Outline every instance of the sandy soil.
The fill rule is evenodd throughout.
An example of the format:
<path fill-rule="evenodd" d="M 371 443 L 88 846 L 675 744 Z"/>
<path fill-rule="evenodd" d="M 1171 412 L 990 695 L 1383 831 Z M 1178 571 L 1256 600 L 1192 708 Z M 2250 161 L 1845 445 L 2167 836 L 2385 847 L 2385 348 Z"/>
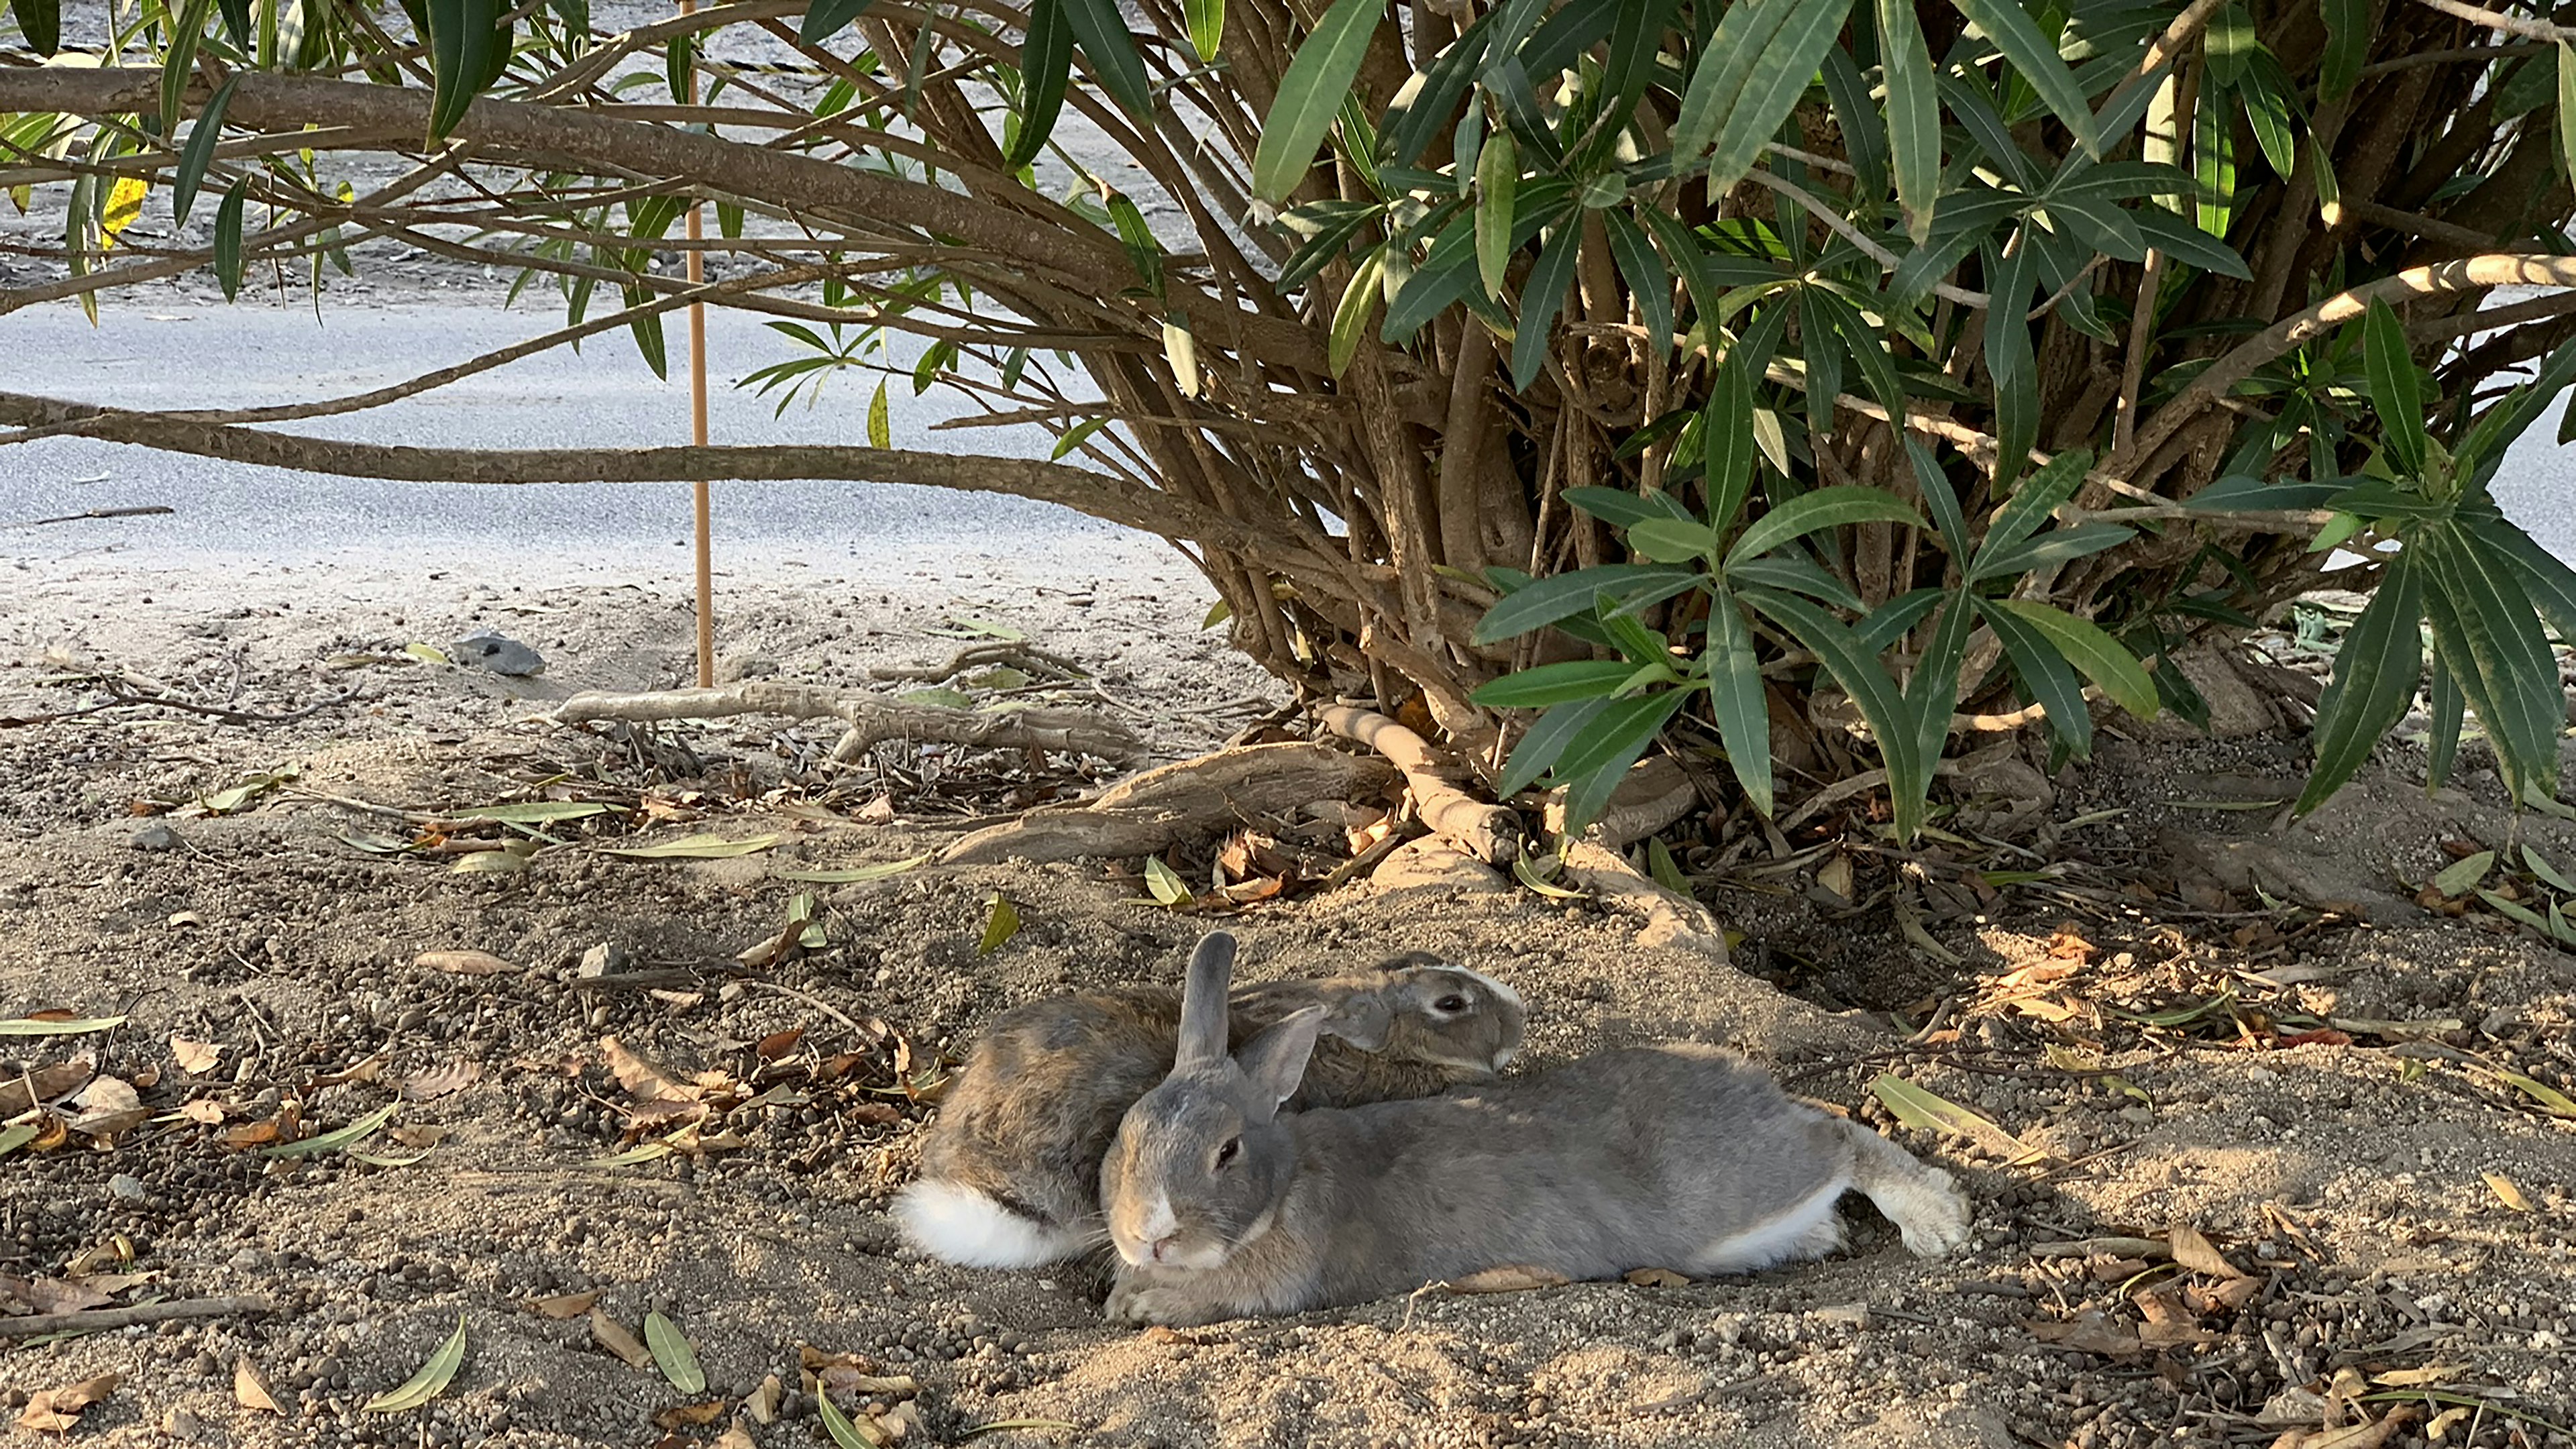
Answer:
<path fill-rule="evenodd" d="M 912 857 L 982 815 L 1082 781 L 904 747 L 838 772 L 817 764 L 829 733 L 752 720 L 664 735 L 696 758 L 548 724 L 542 707 L 571 688 L 668 685 L 687 670 L 686 603 L 653 583 L 532 564 L 515 587 L 420 576 L 387 559 L 298 574 L 23 559 L 0 610 L 0 717 L 103 703 L 105 682 L 276 714 L 356 691 L 291 724 L 235 724 L 138 706 L 0 731 L 0 1018 L 53 1008 L 128 1019 L 110 1033 L 9 1039 L 0 1080 L 82 1059 L 140 1089 L 142 1124 L 0 1158 L 0 1297 L 109 1272 L 115 1301 L 259 1293 L 275 1309 L 0 1350 L 7 1405 L 108 1372 L 125 1382 L 79 1418 L 78 1440 L 114 1444 L 653 1444 L 683 1404 L 721 1406 L 667 1443 L 709 1442 L 737 1418 L 756 1444 L 823 1443 L 798 1351 L 854 1354 L 919 1386 L 875 1405 L 924 1443 L 1032 1419 L 997 1442 L 1148 1444 L 2262 1445 L 2324 1421 L 2338 1371 L 2365 1415 L 2412 1414 L 2384 1441 L 2460 1443 L 2576 1445 L 2564 1347 L 2575 1313 L 2576 1130 L 2498 1072 L 2569 1087 L 2576 962 L 2481 910 L 2455 920 L 2407 901 L 2462 840 L 2576 867 L 2576 831 L 2496 808 L 2491 773 L 2428 799 L 2405 745 L 2312 825 L 2273 827 L 2296 742 L 2113 744 L 2100 766 L 2067 774 L 2022 849 L 1931 850 L 1919 899 L 1950 966 L 1899 934 L 1884 892 L 1917 879 L 1877 853 L 1864 816 L 1811 822 L 1785 866 L 1711 821 L 1671 837 L 1701 887 L 1747 935 L 1740 971 L 1635 946 L 1635 921 L 1449 869 L 1258 908 L 1235 919 L 1250 975 L 1308 974 L 1420 945 L 1481 964 L 1529 996 L 1534 1071 L 1611 1042 L 1675 1035 L 1734 1044 L 1958 1170 L 1979 1202 L 1972 1250 L 1924 1264 L 1857 1202 L 1845 1255 L 1752 1279 L 1412 1299 L 1173 1335 L 1102 1328 L 1095 1275 L 956 1271 L 898 1251 L 882 1209 L 931 1110 L 902 1091 L 1003 1006 L 1066 987 L 1173 978 L 1201 922 L 1148 906 L 1124 866 L 934 868 L 843 886 L 780 876 Z M 744 667 L 834 683 L 951 653 L 951 618 L 1011 625 L 1099 670 L 1098 692 L 1169 756 L 1209 747 L 1276 696 L 1197 623 L 1205 598 L 1177 562 L 1122 584 L 1095 554 L 1091 573 L 1038 560 L 972 584 L 742 563 L 727 634 Z M 509 875 L 359 848 L 404 826 L 324 797 L 439 815 L 546 795 L 612 802 Z M 640 1138 L 601 1041 L 611 1036 L 726 1107 L 700 1155 L 607 1165 Z M 528 1301 L 589 1290 L 626 1330 L 660 1310 L 692 1341 L 709 1383 L 693 1396 L 602 1351 L 584 1317 L 545 1318 Z M 2020 1143 L 1897 1129 L 1869 1092 L 1884 1070 L 1977 1111 Z M 369 1155 L 279 1159 L 225 1142 L 282 1119 L 328 1130 L 400 1103 Z M 406 655 L 489 625 L 542 649 L 549 672 L 519 683 Z M 464 1366 L 425 1413 L 366 1415 L 463 1321 Z M 723 861 L 633 861 L 604 848 L 702 833 L 783 836 L 774 849 Z M 2202 1231 L 2242 1279 L 2139 1259 L 2140 1245 L 2061 1244 Z M 733 963 L 815 893 L 825 945 L 759 969 Z M 583 956 L 604 944 L 641 986 L 585 990 Z M 459 976 L 416 961 L 442 949 L 491 952 L 510 970 Z M 205 797 L 291 765 L 297 774 L 219 816 Z M 281 1415 L 238 1405 L 240 1360 L 264 1374 Z M 1023 922 L 995 951 L 978 949 L 998 894 Z M 768 1426 L 740 1407 L 772 1375 L 788 1390 Z M 1839 851 L 1857 908 L 1817 883 Z"/>

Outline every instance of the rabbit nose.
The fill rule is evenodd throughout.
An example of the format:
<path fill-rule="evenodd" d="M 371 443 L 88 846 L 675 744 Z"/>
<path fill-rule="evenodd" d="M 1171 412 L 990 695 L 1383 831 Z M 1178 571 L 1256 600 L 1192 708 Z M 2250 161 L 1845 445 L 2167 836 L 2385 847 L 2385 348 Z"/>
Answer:
<path fill-rule="evenodd" d="M 1165 1261 L 1178 1247 L 1178 1234 L 1153 1239 L 1148 1246 L 1148 1253 L 1152 1261 L 1159 1263 Z"/>

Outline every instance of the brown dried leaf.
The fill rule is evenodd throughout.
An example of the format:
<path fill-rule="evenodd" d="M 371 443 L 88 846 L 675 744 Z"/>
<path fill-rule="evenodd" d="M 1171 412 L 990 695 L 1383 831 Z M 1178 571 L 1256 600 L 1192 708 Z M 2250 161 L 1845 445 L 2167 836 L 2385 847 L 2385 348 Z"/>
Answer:
<path fill-rule="evenodd" d="M 902 1120 L 901 1110 L 889 1104 L 868 1102 L 856 1104 L 848 1109 L 849 1120 L 860 1125 L 887 1125 Z"/>
<path fill-rule="evenodd" d="M 168 1040 L 179 1069 L 193 1076 L 201 1076 L 211 1071 L 220 1059 L 222 1049 L 218 1045 L 190 1040 L 174 1034 Z"/>
<path fill-rule="evenodd" d="M 919 1392 L 919 1383 L 910 1375 L 881 1375 L 864 1372 L 852 1365 L 828 1365 L 817 1370 L 815 1376 L 821 1385 L 836 1394 L 891 1398 L 909 1398 Z"/>
<path fill-rule="evenodd" d="M 712 1449 L 756 1449 L 756 1444 L 746 1428 L 738 1420 L 715 1440 Z"/>
<path fill-rule="evenodd" d="M 244 1149 L 262 1146 L 275 1142 L 281 1137 L 281 1125 L 276 1119 L 260 1122 L 243 1124 L 226 1130 L 220 1139 L 225 1146 Z"/>
<path fill-rule="evenodd" d="M 234 1373 L 233 1385 L 236 1398 L 241 1407 L 257 1412 L 282 1413 L 282 1409 L 274 1398 L 263 1377 L 247 1354 L 237 1357 Z"/>
<path fill-rule="evenodd" d="M 110 1373 L 60 1389 L 40 1391 L 32 1395 L 17 1422 L 19 1427 L 33 1431 L 66 1433 L 77 1425 L 78 1416 L 82 1411 L 112 1394 L 122 1381 L 121 1374 Z"/>
<path fill-rule="evenodd" d="M 2221 1255 L 2203 1234 L 2188 1225 L 2176 1224 L 2169 1230 L 2168 1241 L 2175 1261 L 2188 1270 L 2228 1279 L 2242 1278 L 2247 1276 Z"/>
<path fill-rule="evenodd" d="M 568 1319 L 588 1313 L 604 1293 L 600 1288 L 584 1292 L 556 1295 L 527 1300 L 526 1306 L 543 1317 L 558 1320 Z"/>
<path fill-rule="evenodd" d="M 2373 1381 L 2383 1386 L 2394 1388 L 2405 1388 L 2439 1383 L 2458 1376 L 2462 1369 L 2454 1365 L 2433 1364 L 2416 1368 L 2388 1370 L 2372 1375 Z"/>
<path fill-rule="evenodd" d="M 2067 1322 L 2038 1321 L 2028 1325 L 2032 1334 L 2041 1341 L 2080 1351 L 2115 1357 L 2135 1356 L 2146 1350 L 2136 1331 L 2110 1320 L 2096 1311 Z"/>
<path fill-rule="evenodd" d="M 78 1090 L 90 1081 L 95 1071 L 94 1062 L 84 1059 L 38 1068 L 30 1073 L 0 1082 L 0 1119 L 12 1118 L 33 1109 L 36 1105 L 51 1102 Z"/>
<path fill-rule="evenodd" d="M 2382 1449 L 2415 1414 L 2411 1406 L 2402 1406 L 2376 1422 L 2331 1429 L 2296 1431 L 2283 1437 L 2291 1449 Z"/>
<path fill-rule="evenodd" d="M 473 950 L 436 950 L 421 953 L 415 957 L 413 965 L 417 968 L 467 976 L 484 976 L 508 973 L 517 969 L 510 962 L 489 953 Z"/>
<path fill-rule="evenodd" d="M 2048 954 L 2052 959 L 2073 961 L 2079 963 L 2089 962 L 2099 949 L 2071 926 L 2059 926 L 2051 937 Z"/>
<path fill-rule="evenodd" d="M 2241 1277 L 2210 1285 L 2194 1283 L 2185 1286 L 2184 1301 L 2200 1316 L 2207 1317 L 2232 1314 L 2246 1305 L 2261 1288 L 2260 1281 L 2250 1277 Z"/>
<path fill-rule="evenodd" d="M 481 1069 L 479 1063 L 461 1060 L 410 1077 L 403 1083 L 402 1096 L 411 1101 L 428 1101 L 466 1088 L 479 1079 Z"/>
<path fill-rule="evenodd" d="M 113 1301 L 114 1287 L 102 1287 L 96 1279 L 75 1281 L 39 1278 L 13 1284 L 12 1295 L 29 1304 L 32 1311 L 39 1313 L 77 1312 L 108 1305 Z"/>
<path fill-rule="evenodd" d="M 2151 1269 L 2152 1265 L 2143 1259 L 2115 1257 L 2095 1261 L 2089 1265 L 2089 1276 L 2096 1282 L 2125 1282 Z"/>
<path fill-rule="evenodd" d="M 1627 1282 L 1640 1287 L 1665 1288 L 1689 1286 L 1693 1280 L 1677 1271 L 1659 1267 L 1633 1269 L 1624 1275 Z"/>
<path fill-rule="evenodd" d="M 1564 1285 L 1571 1281 L 1567 1276 L 1550 1269 L 1529 1265 L 1503 1265 L 1469 1274 L 1441 1285 L 1446 1291 L 1463 1294 L 1482 1294 L 1532 1290 Z"/>
<path fill-rule="evenodd" d="M 776 1421 L 784 1393 L 784 1385 L 774 1373 L 766 1376 L 758 1387 L 745 1401 L 744 1406 L 756 1422 L 764 1427 Z"/>
<path fill-rule="evenodd" d="M 594 1307 L 589 1311 L 588 1320 L 594 1339 L 606 1350 L 638 1369 L 650 1367 L 653 1361 L 650 1351 L 630 1332 L 611 1319 L 602 1311 Z"/>
<path fill-rule="evenodd" d="M 373 1082 L 378 1078 L 390 1060 L 385 1054 L 379 1053 L 337 1072 L 323 1074 L 313 1078 L 309 1088 L 313 1091 L 352 1082 Z"/>
<path fill-rule="evenodd" d="M 602 1037 L 600 1046 L 605 1062 L 622 1088 L 638 1102 L 648 1103 L 666 1100 L 681 1101 L 694 1099 L 694 1091 L 680 1085 L 665 1070 L 628 1049 L 614 1037 Z"/>
<path fill-rule="evenodd" d="M 762 1038 L 755 1046 L 755 1053 L 764 1061 L 776 1061 L 794 1052 L 804 1037 L 804 1028 L 798 1027 L 781 1031 Z"/>
<path fill-rule="evenodd" d="M 75 1111 L 68 1124 L 71 1130 L 95 1138 L 111 1138 L 142 1124 L 152 1114 L 141 1103 L 139 1094 L 129 1082 L 115 1076 L 101 1076 L 92 1081 L 70 1100 Z"/>
<path fill-rule="evenodd" d="M 390 1128 L 388 1135 L 401 1145 L 416 1149 L 432 1148 L 450 1136 L 450 1128 L 434 1125 L 405 1125 Z"/>
<path fill-rule="evenodd" d="M 183 1104 L 178 1111 L 189 1120 L 205 1126 L 218 1126 L 225 1120 L 226 1110 L 222 1103 L 212 1098 L 198 1098 Z"/>
<path fill-rule="evenodd" d="M 726 1400 L 716 1399 L 699 1403 L 667 1407 L 653 1414 L 653 1422 L 657 1427 L 667 1430 L 704 1426 L 723 1416 L 729 1406 Z"/>

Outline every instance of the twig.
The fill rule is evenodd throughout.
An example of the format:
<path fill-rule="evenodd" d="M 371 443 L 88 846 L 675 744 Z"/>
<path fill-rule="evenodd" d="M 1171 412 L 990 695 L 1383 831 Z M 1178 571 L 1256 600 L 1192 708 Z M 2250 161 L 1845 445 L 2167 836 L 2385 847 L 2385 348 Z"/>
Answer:
<path fill-rule="evenodd" d="M 277 724 L 299 721 L 327 708 L 351 701 L 357 697 L 358 691 L 353 690 L 316 701 L 298 710 L 275 714 L 242 711 L 220 706 L 211 706 L 165 696 L 129 692 L 110 683 L 106 688 L 116 706 L 139 706 L 171 709 L 215 718 L 227 723 L 248 724 Z"/>
<path fill-rule="evenodd" d="M 55 1333 L 85 1333 L 122 1327 L 200 1318 L 266 1314 L 273 1310 L 270 1301 L 263 1297 L 243 1295 L 171 1301 L 114 1308 L 0 1318 L 0 1337 L 20 1339 Z"/>
<path fill-rule="evenodd" d="M 2576 39 L 2576 29 L 2542 21 L 2507 15 L 2465 3 L 2461 0 L 2416 0 L 2420 4 L 2436 11 L 2495 30 L 2546 43 Z"/>
<path fill-rule="evenodd" d="M 755 988 L 773 991 L 800 1000 L 834 1018 L 854 1033 L 863 1036 L 871 1035 L 857 1021 L 825 1001 L 805 991 L 776 982 L 758 979 L 747 979 L 742 984 Z"/>
<path fill-rule="evenodd" d="M 1757 168 L 1747 173 L 1747 179 L 1792 199 L 1835 233 L 1878 262 L 1883 269 L 1893 272 L 1902 261 L 1895 253 L 1870 239 L 1849 221 L 1810 193 L 1788 181 Z M 1947 283 L 1935 283 L 1931 289 L 1935 294 L 1971 308 L 1983 309 L 1990 304 L 1990 294 L 1967 291 Z"/>
<path fill-rule="evenodd" d="M 144 505 L 91 510 L 80 513 L 22 521 L 7 527 L 34 527 L 78 521 L 175 514 L 176 509 L 165 505 Z M 0 439 L 0 443 L 15 441 L 14 437 Z"/>
<path fill-rule="evenodd" d="M 1035 708 L 993 713 L 910 704 L 777 681 L 755 681 L 726 687 L 625 695 L 586 691 L 559 706 L 555 718 L 566 725 L 608 720 L 639 722 L 765 714 L 840 720 L 849 728 L 834 752 L 836 758 L 848 760 L 883 739 L 917 739 L 988 748 L 1028 748 L 1091 754 L 1114 761 L 1141 754 L 1143 746 L 1118 723 L 1086 711 Z"/>
<path fill-rule="evenodd" d="M 1328 730 L 1383 755 L 1403 773 L 1415 801 L 1417 814 L 1427 828 L 1489 865 L 1508 865 L 1519 849 L 1519 817 L 1511 808 L 1476 800 L 1449 778 L 1455 767 L 1437 755 L 1419 734 L 1383 714 L 1350 706 L 1330 706 L 1318 712 L 1317 719 Z"/>

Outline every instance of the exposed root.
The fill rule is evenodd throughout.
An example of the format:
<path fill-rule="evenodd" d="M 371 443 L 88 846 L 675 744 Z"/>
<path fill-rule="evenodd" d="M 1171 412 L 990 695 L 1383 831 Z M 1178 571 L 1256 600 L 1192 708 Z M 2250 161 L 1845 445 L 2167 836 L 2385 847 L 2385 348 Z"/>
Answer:
<path fill-rule="evenodd" d="M 1007 665 L 1035 674 L 1041 673 L 1072 678 L 1088 677 L 1088 672 L 1071 659 L 1036 646 L 1017 641 L 991 641 L 963 648 L 942 664 L 923 666 L 889 666 L 869 669 L 869 678 L 880 681 L 944 682 L 971 668 Z"/>
<path fill-rule="evenodd" d="M 1681 765 L 1668 756 L 1658 756 L 1635 765 L 1613 794 L 1607 810 L 1588 832 L 1589 837 L 1617 851 L 1657 833 L 1683 818 L 1700 800 L 1698 789 Z M 1545 826 L 1553 834 L 1564 834 L 1564 802 L 1561 790 L 1550 797 L 1545 812 Z"/>
<path fill-rule="evenodd" d="M 1729 964 L 1730 955 L 1723 931 L 1707 908 L 1695 900 L 1671 891 L 1634 869 L 1618 851 L 1588 840 L 1571 844 L 1564 855 L 1566 876 L 1613 905 L 1645 916 L 1645 922 L 1636 939 L 1641 946 L 1667 946 L 1703 953 L 1721 964 Z"/>
<path fill-rule="evenodd" d="M 1364 798 L 1390 787 L 1396 774 L 1384 761 L 1315 743 L 1291 742 L 1228 750 L 1150 770 L 1121 782 L 1084 805 L 1035 809 L 1015 821 L 982 829 L 956 842 L 940 855 L 945 864 L 980 864 L 1012 859 L 1043 862 L 1089 857 L 1130 857 L 1153 853 L 1257 822 L 1262 816 L 1293 810 L 1314 801 Z"/>
<path fill-rule="evenodd" d="M 564 724 L 597 721 L 648 722 L 766 713 L 802 719 L 835 718 L 849 727 L 832 752 L 835 759 L 847 762 L 879 742 L 894 739 L 926 740 L 982 748 L 1022 748 L 1091 755 L 1114 762 L 1136 757 L 1145 747 L 1118 722 L 1088 711 L 1044 708 L 983 712 L 892 701 L 820 687 L 760 679 L 718 688 L 627 694 L 586 692 L 563 702 L 555 717 Z"/>
<path fill-rule="evenodd" d="M 1488 865 L 1508 866 L 1520 851 L 1519 815 L 1509 807 L 1478 801 L 1455 781 L 1459 768 L 1439 755 L 1419 734 L 1383 714 L 1348 706 L 1329 706 L 1317 712 L 1318 721 L 1335 733 L 1378 752 L 1403 772 L 1419 818 L 1428 830 Z"/>

